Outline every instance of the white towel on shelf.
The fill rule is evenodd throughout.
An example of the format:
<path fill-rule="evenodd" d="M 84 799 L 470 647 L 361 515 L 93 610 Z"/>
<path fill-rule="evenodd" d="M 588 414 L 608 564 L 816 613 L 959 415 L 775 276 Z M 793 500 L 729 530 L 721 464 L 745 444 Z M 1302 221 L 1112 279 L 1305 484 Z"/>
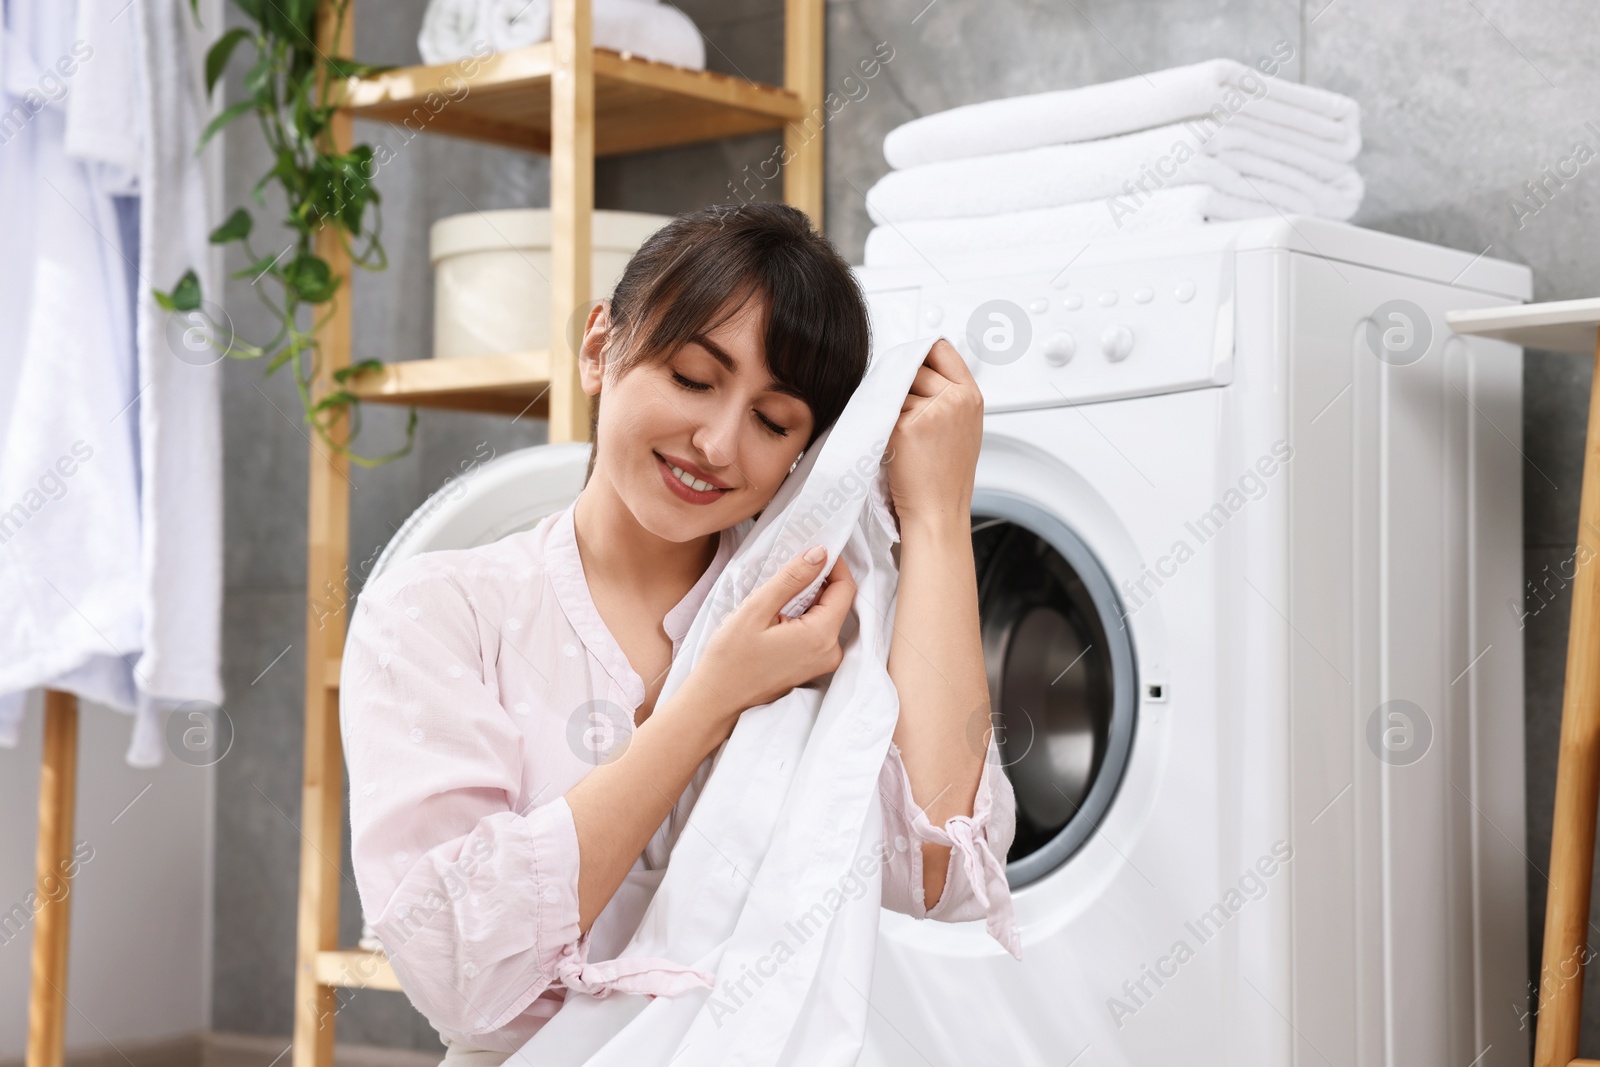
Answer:
<path fill-rule="evenodd" d="M 868 213 L 875 223 L 967 217 L 1059 206 L 1108 197 L 1143 198 L 1147 191 L 1186 184 L 1205 184 L 1238 199 L 1261 201 L 1289 213 L 1314 214 L 1341 220 L 1349 218 L 1360 204 L 1361 177 L 1346 163 L 1336 180 L 1320 179 L 1285 163 L 1242 149 L 1217 154 L 1208 141 L 1202 140 L 1190 126 L 1175 124 L 1116 137 L 937 162 L 886 173 L 866 194 Z"/>
<path fill-rule="evenodd" d="M 855 1065 L 864 1042 L 881 900 L 882 815 L 878 781 L 898 714 L 898 695 L 886 670 L 898 577 L 890 549 L 897 539 L 880 458 L 914 376 L 933 342 L 925 338 L 879 351 L 839 419 L 787 478 L 725 567 L 694 620 L 663 685 L 661 700 L 674 692 L 699 660 L 713 631 L 746 594 L 813 544 L 825 544 L 829 555 L 816 581 L 784 609 L 793 618 L 809 607 L 834 559 L 842 553 L 860 589 L 842 634 L 844 660 L 823 684 L 796 688 L 772 703 L 743 713 L 722 749 L 671 850 L 667 871 L 619 959 L 643 957 L 677 960 L 683 972 L 715 979 L 715 986 L 658 996 L 610 989 L 602 997 L 570 989 L 562 1008 L 506 1062 L 541 1067 L 664 1067 L 669 1063 Z M 1020 958 L 1020 937 L 1008 906 L 988 918 L 988 930 Z M 801 917 L 822 922 L 814 930 Z"/>
<path fill-rule="evenodd" d="M 862 263 L 870 267 L 935 262 L 994 247 L 1083 242 L 1125 234 L 1191 226 L 1214 220 L 1239 219 L 1277 214 L 1277 209 L 1262 202 L 1241 200 L 1201 184 L 1165 188 L 1143 198 L 1130 213 L 1120 218 L 1114 217 L 1103 200 L 972 218 L 921 220 L 875 226 L 867 235 Z"/>
<path fill-rule="evenodd" d="M 494 52 L 508 51 L 549 40 L 551 32 L 551 0 L 430 0 L 418 40 L 419 53 L 427 64 L 446 63 L 473 53 L 475 44 L 484 43 Z M 592 0 L 591 40 L 595 46 L 689 69 L 705 70 L 705 43 L 695 23 L 678 8 L 652 0 Z"/>
<path fill-rule="evenodd" d="M 1231 118 L 1218 122 L 1224 126 L 1246 115 L 1301 133 L 1301 140 L 1333 159 L 1352 160 L 1360 148 L 1359 106 L 1353 99 L 1330 91 L 1270 76 L 1235 60 L 1217 59 L 1099 84 L 970 104 L 915 119 L 891 131 L 884 140 L 884 157 L 896 170 L 951 159 L 1014 151 L 1053 144 L 1095 140 L 1199 117 L 1216 108 Z"/>

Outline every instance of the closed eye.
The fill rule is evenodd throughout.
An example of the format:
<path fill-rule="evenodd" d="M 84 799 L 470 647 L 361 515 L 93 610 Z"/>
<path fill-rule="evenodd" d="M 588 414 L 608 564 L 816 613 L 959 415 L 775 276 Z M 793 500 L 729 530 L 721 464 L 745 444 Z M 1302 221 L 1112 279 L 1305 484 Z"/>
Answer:
<path fill-rule="evenodd" d="M 711 388 L 709 384 L 693 381 L 673 370 L 672 377 L 677 383 L 686 388 L 696 391 L 702 391 Z"/>

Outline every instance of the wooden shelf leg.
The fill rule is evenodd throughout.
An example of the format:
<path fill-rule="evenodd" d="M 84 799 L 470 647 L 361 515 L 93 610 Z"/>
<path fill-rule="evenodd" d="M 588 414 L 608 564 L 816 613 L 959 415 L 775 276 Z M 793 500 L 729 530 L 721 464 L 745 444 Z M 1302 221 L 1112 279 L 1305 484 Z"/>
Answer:
<path fill-rule="evenodd" d="M 592 221 L 594 196 L 594 60 L 592 47 L 590 0 L 555 0 L 552 9 L 552 39 L 556 63 L 551 82 L 551 140 L 550 173 L 552 274 L 548 443 L 589 441 L 591 401 L 581 388 L 577 359 L 582 336 L 574 317 L 587 312 L 592 291 L 591 272 Z"/>
<path fill-rule="evenodd" d="M 304 694 L 305 729 L 296 956 L 292 1067 L 332 1067 L 338 990 L 318 980 L 318 953 L 337 948 L 344 811 L 344 770 L 337 690 L 327 685 L 329 666 L 342 655 L 348 610 L 352 608 L 348 585 L 349 500 L 348 457 L 328 451 L 313 435 L 309 455 L 306 635 Z M 325 221 L 317 236 L 316 253 L 328 263 L 333 275 L 346 278 L 316 336 L 320 351 L 318 375 L 311 388 L 315 397 L 325 396 L 335 385 L 332 372 L 350 365 L 353 292 L 350 261 L 335 225 Z M 322 0 L 318 8 L 317 45 L 327 56 L 351 56 L 355 16 L 353 0 L 347 0 L 341 28 L 333 0 Z M 350 112 L 340 111 L 331 118 L 330 129 L 336 151 L 349 152 L 354 128 Z M 330 437 L 348 445 L 349 417 L 330 428 Z"/>
<path fill-rule="evenodd" d="M 1577 1054 L 1585 963 L 1588 958 L 1589 901 L 1600 784 L 1600 349 L 1597 345 L 1586 436 L 1558 764 L 1536 1034 L 1534 1067 L 1567 1067 Z"/>
<path fill-rule="evenodd" d="M 40 783 L 36 861 L 37 900 L 46 902 L 35 915 L 26 1067 L 59 1067 L 63 1064 L 70 918 L 72 835 L 74 830 L 79 709 L 75 694 L 47 689 Z"/>
<path fill-rule="evenodd" d="M 786 0 L 784 41 L 785 57 L 785 87 L 798 95 L 807 110 L 801 119 L 787 124 L 784 131 L 785 158 L 789 161 L 784 176 L 784 202 L 806 212 L 817 232 L 823 232 L 824 181 L 824 128 L 826 120 L 824 81 L 826 18 L 824 0 Z"/>

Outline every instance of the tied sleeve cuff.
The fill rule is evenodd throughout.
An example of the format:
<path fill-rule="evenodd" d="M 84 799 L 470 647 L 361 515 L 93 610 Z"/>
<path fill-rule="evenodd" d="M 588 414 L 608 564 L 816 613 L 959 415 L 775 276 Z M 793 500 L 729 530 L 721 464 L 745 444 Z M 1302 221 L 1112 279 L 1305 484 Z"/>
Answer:
<path fill-rule="evenodd" d="M 909 833 L 914 861 L 906 869 L 914 899 L 921 903 L 922 843 L 949 846 L 951 854 L 943 892 L 935 905 L 923 917 L 956 922 L 963 905 L 974 901 L 982 912 L 988 933 L 1015 958 L 1021 960 L 1021 939 L 1004 865 L 991 840 L 997 808 L 992 774 L 998 774 L 993 741 L 980 778 L 972 816 L 953 815 L 941 826 L 935 826 L 913 798 L 909 776 L 898 747 L 891 741 L 886 772 L 894 784 L 886 792 L 894 822 Z M 1002 831 L 1003 848 L 1009 848 L 1010 831 Z"/>
<path fill-rule="evenodd" d="M 686 966 L 664 957 L 623 957 L 612 960 L 588 962 L 589 935 L 586 931 L 579 940 L 564 947 L 555 967 L 556 978 L 570 990 L 603 998 L 612 991 L 657 996 L 674 996 L 699 988 L 715 988 L 715 975 Z"/>
<path fill-rule="evenodd" d="M 960 862 L 974 896 L 985 912 L 987 931 L 1016 959 L 1021 960 L 1021 940 L 1014 913 L 1014 907 L 1003 865 L 985 840 L 978 840 L 979 831 L 969 817 L 957 815 L 946 821 L 945 828 L 952 845 L 951 864 Z"/>

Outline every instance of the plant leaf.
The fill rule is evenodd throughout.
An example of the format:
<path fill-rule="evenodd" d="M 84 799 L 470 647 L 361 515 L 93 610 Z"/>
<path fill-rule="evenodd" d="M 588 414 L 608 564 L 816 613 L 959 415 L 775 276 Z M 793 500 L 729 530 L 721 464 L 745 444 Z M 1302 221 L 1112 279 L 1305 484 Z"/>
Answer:
<path fill-rule="evenodd" d="M 191 269 L 186 271 L 170 293 L 163 293 L 158 290 L 152 290 L 152 296 L 163 310 L 170 312 L 186 312 L 198 309 L 201 301 L 201 293 L 199 281 L 194 271 Z"/>
<path fill-rule="evenodd" d="M 315 255 L 302 255 L 293 260 L 284 273 L 287 284 L 295 290 L 303 300 L 309 303 L 323 303 L 332 297 L 338 285 L 332 277 L 330 267 L 326 261 Z"/>
<path fill-rule="evenodd" d="M 206 87 L 207 95 L 211 95 L 233 52 L 239 43 L 250 36 L 249 31 L 243 28 L 236 28 L 227 32 L 216 41 L 208 51 L 205 62 Z"/>
<path fill-rule="evenodd" d="M 353 363 L 345 367 L 334 370 L 331 375 L 338 383 L 343 384 L 351 377 L 365 372 L 382 370 L 384 366 L 383 360 L 373 358 Z"/>
<path fill-rule="evenodd" d="M 269 271 L 274 267 L 277 261 L 277 257 L 263 257 L 246 267 L 230 273 L 230 277 L 238 279 L 249 278 L 253 281 Z"/>
<path fill-rule="evenodd" d="M 197 155 L 221 128 L 238 117 L 254 109 L 256 105 L 255 100 L 244 100 L 230 106 L 211 120 L 204 130 L 196 149 Z"/>
<path fill-rule="evenodd" d="M 223 244 L 247 238 L 252 228 L 252 218 L 245 209 L 239 208 L 234 211 L 223 224 L 212 231 L 209 238 L 210 242 L 216 244 Z"/>

